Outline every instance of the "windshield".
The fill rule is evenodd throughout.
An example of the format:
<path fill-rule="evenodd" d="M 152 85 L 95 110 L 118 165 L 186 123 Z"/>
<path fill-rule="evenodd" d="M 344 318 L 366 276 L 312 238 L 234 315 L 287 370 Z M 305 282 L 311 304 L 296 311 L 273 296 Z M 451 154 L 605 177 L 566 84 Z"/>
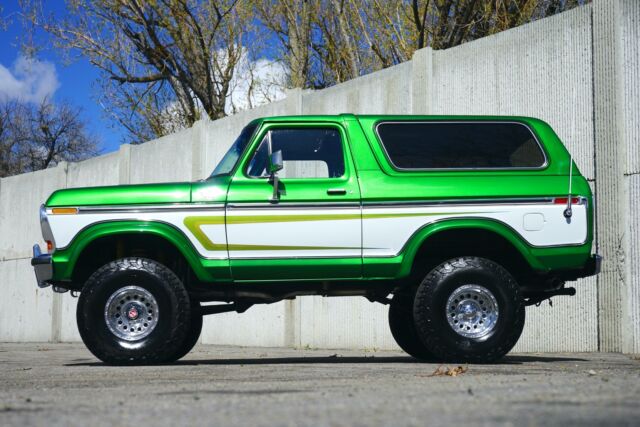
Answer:
<path fill-rule="evenodd" d="M 252 136 L 257 127 L 257 123 L 255 124 L 250 124 L 243 129 L 238 137 L 221 160 L 217 165 L 210 176 L 210 178 L 218 176 L 229 175 L 233 170 L 242 153 L 251 139 Z"/>

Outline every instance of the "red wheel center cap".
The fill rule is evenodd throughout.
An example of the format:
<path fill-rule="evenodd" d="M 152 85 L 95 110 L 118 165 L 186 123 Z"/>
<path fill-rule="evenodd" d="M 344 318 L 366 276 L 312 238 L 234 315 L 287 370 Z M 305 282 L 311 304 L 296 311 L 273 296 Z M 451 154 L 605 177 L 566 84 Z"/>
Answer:
<path fill-rule="evenodd" d="M 133 307 L 132 307 L 128 310 L 127 315 L 130 320 L 135 320 L 139 315 L 137 308 Z"/>

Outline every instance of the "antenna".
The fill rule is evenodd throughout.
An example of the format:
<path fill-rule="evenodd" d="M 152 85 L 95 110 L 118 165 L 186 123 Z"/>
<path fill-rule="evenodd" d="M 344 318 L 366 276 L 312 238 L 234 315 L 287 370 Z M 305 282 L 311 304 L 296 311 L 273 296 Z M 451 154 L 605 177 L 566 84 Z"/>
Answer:
<path fill-rule="evenodd" d="M 570 150 L 569 180 L 568 191 L 567 206 L 563 213 L 564 217 L 568 219 L 572 217 L 572 177 L 573 163 L 571 151 Z M 572 141 L 575 140 L 575 132 L 577 97 L 577 89 L 575 84 L 573 90 L 573 104 L 572 115 L 571 132 L 570 136 Z"/>

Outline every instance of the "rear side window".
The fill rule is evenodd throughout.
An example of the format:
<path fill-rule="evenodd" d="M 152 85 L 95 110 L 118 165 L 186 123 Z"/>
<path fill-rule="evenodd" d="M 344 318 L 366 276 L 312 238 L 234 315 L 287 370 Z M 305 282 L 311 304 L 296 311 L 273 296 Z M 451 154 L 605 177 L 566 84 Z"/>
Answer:
<path fill-rule="evenodd" d="M 377 131 L 381 142 L 392 164 L 398 169 L 451 169 L 542 168 L 546 162 L 545 156 L 535 137 L 527 126 L 518 123 L 480 122 L 394 122 L 378 124 Z"/>

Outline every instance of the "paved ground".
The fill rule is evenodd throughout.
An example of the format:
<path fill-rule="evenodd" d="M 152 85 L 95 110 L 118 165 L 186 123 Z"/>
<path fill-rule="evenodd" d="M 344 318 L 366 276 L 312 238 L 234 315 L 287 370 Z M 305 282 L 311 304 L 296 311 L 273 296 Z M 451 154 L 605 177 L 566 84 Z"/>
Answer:
<path fill-rule="evenodd" d="M 638 425 L 640 421 L 640 361 L 616 354 L 563 354 L 513 355 L 494 365 L 469 365 L 467 371 L 457 376 L 430 376 L 440 365 L 416 363 L 401 353 L 275 349 L 201 346 L 176 365 L 149 367 L 108 367 L 101 364 L 79 344 L 0 344 L 0 426 L 53 425 L 103 426 L 214 425 L 261 426 L 266 425 L 360 426 L 445 425 Z"/>

